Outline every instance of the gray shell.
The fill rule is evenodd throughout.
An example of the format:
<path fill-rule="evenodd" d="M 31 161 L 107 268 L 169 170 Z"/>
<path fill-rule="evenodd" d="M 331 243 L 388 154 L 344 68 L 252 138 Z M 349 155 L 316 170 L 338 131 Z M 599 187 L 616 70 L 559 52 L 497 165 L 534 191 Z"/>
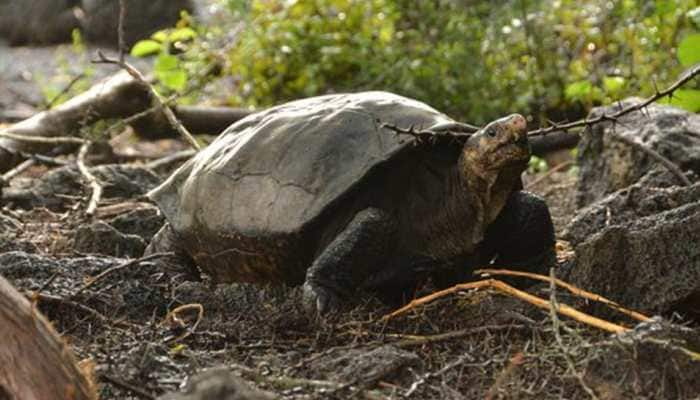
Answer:
<path fill-rule="evenodd" d="M 157 203 L 176 232 L 194 234 L 201 228 L 226 236 L 267 237 L 297 233 L 366 177 L 373 168 L 392 159 L 401 149 L 411 145 L 412 139 L 381 128 L 379 121 L 403 127 L 413 126 L 425 128 L 453 120 L 423 103 L 386 92 L 365 92 L 354 94 L 327 95 L 291 102 L 252 115 L 232 125 L 210 145 L 176 171 L 161 185 L 148 194 Z"/>

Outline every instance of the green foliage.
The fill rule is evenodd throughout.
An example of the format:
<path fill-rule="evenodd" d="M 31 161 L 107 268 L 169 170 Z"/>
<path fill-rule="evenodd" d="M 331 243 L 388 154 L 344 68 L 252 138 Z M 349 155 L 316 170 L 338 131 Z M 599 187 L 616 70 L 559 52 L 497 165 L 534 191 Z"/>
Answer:
<path fill-rule="evenodd" d="M 422 100 L 457 118 L 479 123 L 516 111 L 532 115 L 535 120 L 567 118 L 570 112 L 581 114 L 587 108 L 631 95 L 647 95 L 655 92 L 654 82 L 663 85 L 670 83 L 690 60 L 696 60 L 697 48 L 692 35 L 700 15 L 695 0 L 554 0 L 426 0 L 254 0 L 250 2 L 226 0 L 230 10 L 248 23 L 230 54 L 231 74 L 240 81 L 240 89 L 231 101 L 243 105 L 266 106 L 297 98 L 339 91 L 388 90 Z M 671 55 L 677 50 L 679 61 Z"/>
<path fill-rule="evenodd" d="M 355 90 L 359 87 L 369 87 L 373 81 L 386 72 L 387 66 L 396 62 L 396 52 L 392 45 L 398 15 L 388 0 L 353 1 L 349 0 L 329 0 L 322 1 L 253 1 L 250 6 L 250 22 L 230 60 L 236 75 L 240 75 L 244 82 L 240 100 L 253 105 L 267 105 L 294 98 L 310 96 L 333 90 Z"/>
<path fill-rule="evenodd" d="M 135 43 L 130 52 L 131 56 L 139 57 L 156 56 L 153 68 L 154 74 L 161 86 L 162 91 L 168 91 L 183 92 L 186 88 L 191 70 L 186 66 L 193 54 L 186 53 L 189 43 L 198 37 L 198 33 L 191 27 L 188 15 L 184 14 L 182 19 L 176 27 L 157 31 L 149 38 Z M 182 56 L 172 54 L 172 49 L 177 49 Z"/>
<path fill-rule="evenodd" d="M 699 62 L 700 62 L 700 33 L 688 35 L 681 41 L 678 47 L 678 58 L 680 62 L 683 66 L 689 67 Z"/>
<path fill-rule="evenodd" d="M 549 168 L 548 164 L 545 159 L 532 155 L 528 163 L 528 170 L 527 168 L 529 174 L 534 174 L 538 173 L 547 172 Z"/>

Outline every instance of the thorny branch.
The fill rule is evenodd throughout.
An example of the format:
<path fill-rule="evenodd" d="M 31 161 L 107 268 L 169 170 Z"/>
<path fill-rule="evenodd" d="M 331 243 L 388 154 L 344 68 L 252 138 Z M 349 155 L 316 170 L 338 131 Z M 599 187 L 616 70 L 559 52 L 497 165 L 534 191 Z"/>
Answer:
<path fill-rule="evenodd" d="M 586 118 L 572 122 L 564 123 L 552 123 L 549 127 L 536 129 L 528 132 L 528 137 L 544 136 L 553 132 L 565 132 L 577 128 L 589 128 L 602 122 L 611 122 L 616 125 L 622 116 L 637 111 L 642 111 L 651 104 L 665 97 L 672 98 L 675 91 L 696 77 L 700 74 L 700 64 L 683 72 L 677 81 L 667 88 L 661 91 L 657 89 L 655 94 L 640 102 L 624 107 L 620 106 L 618 111 L 610 115 L 604 113 L 592 118 Z M 472 133 L 461 131 L 425 129 L 417 129 L 413 126 L 403 128 L 390 124 L 380 122 L 380 126 L 390 130 L 397 134 L 413 136 L 417 143 L 432 143 L 441 138 L 447 138 L 457 142 L 464 141 L 470 137 Z M 668 169 L 680 181 L 687 186 L 692 183 L 674 163 L 659 153 L 639 142 L 620 135 L 614 135 L 615 138 L 645 153 Z"/>
<path fill-rule="evenodd" d="M 589 118 L 567 123 L 553 123 L 548 127 L 535 130 L 528 132 L 528 136 L 540 136 L 548 134 L 555 131 L 565 131 L 576 128 L 583 127 L 589 127 L 605 121 L 616 123 L 620 117 L 635 111 L 641 111 L 651 104 L 665 97 L 672 98 L 675 91 L 693 79 L 700 74 L 700 64 L 683 72 L 677 81 L 667 88 L 661 91 L 656 90 L 656 93 L 641 102 L 627 106 L 612 114 L 613 115 L 602 114 L 594 118 Z"/>
<path fill-rule="evenodd" d="M 470 137 L 472 133 L 461 132 L 457 132 L 449 130 L 418 129 L 414 125 L 407 128 L 403 128 L 389 123 L 380 123 L 380 127 L 388 129 L 399 135 L 408 135 L 414 137 L 418 143 L 434 143 L 440 138 L 446 138 L 457 142 L 464 141 Z"/>

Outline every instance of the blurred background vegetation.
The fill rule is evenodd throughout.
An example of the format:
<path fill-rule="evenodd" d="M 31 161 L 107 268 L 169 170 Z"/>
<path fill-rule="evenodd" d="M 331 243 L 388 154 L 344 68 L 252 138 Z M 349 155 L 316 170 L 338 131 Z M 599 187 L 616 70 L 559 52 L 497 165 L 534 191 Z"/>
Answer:
<path fill-rule="evenodd" d="M 584 116 L 592 106 L 608 103 L 633 95 L 646 96 L 674 81 L 683 70 L 700 61 L 700 9 L 696 0 L 387 0 L 220 0 L 227 11 L 226 23 L 218 28 L 197 27 L 198 36 L 179 55 L 181 70 L 191 73 L 212 60 L 207 54 L 225 45 L 225 57 L 218 72 L 235 82 L 235 92 L 227 99 L 230 105 L 263 107 L 298 98 L 343 91 L 385 90 L 422 100 L 457 119 L 480 124 L 506 113 L 519 112 L 532 116 L 535 121 L 574 119 Z M 691 87 L 680 92 L 673 102 L 692 111 L 700 111 L 700 92 Z M 167 57 L 168 73 L 177 67 L 167 50 L 161 57 Z M 184 90 L 181 75 L 171 90 Z M 235 25 L 236 35 L 229 34 Z"/>

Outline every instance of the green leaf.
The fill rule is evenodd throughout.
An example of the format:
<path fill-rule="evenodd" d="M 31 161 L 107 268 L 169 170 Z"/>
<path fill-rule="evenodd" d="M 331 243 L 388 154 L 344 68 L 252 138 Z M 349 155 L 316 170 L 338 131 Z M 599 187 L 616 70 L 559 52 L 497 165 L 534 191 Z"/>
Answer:
<path fill-rule="evenodd" d="M 169 33 L 168 38 L 170 42 L 185 41 L 193 39 L 197 36 L 197 32 L 192 29 L 193 28 L 186 27 L 182 28 L 178 28 L 173 30 Z"/>
<path fill-rule="evenodd" d="M 565 89 L 565 97 L 570 100 L 582 100 L 587 98 L 592 92 L 593 88 L 592 84 L 588 81 L 580 81 L 569 84 Z"/>
<path fill-rule="evenodd" d="M 161 30 L 152 34 L 151 37 L 154 40 L 162 43 L 167 41 L 168 37 L 166 30 Z"/>
<path fill-rule="evenodd" d="M 700 62 L 700 34 L 691 34 L 682 40 L 678 47 L 678 57 L 680 62 L 683 66 L 688 67 Z"/>
<path fill-rule="evenodd" d="M 187 80 L 187 72 L 179 66 L 179 61 L 177 57 L 169 54 L 161 54 L 156 60 L 154 64 L 154 74 L 163 85 L 170 89 L 177 91 L 184 90 Z"/>
<path fill-rule="evenodd" d="M 665 98 L 659 102 L 679 107 L 691 112 L 700 112 L 700 90 L 690 89 L 678 89 L 674 94 L 671 99 Z"/>
<path fill-rule="evenodd" d="M 606 92 L 612 95 L 617 94 L 624 87 L 625 83 L 625 79 L 621 77 L 609 76 L 603 77 L 603 85 Z"/>
<path fill-rule="evenodd" d="M 161 54 L 156 60 L 154 64 L 154 70 L 157 72 L 163 72 L 171 70 L 177 69 L 179 65 L 179 61 L 177 57 L 173 55 L 167 54 Z"/>
<path fill-rule="evenodd" d="M 161 43 L 151 40 L 140 40 L 133 46 L 130 52 L 132 56 L 137 57 L 143 57 L 159 53 L 161 51 L 162 47 Z"/>
<path fill-rule="evenodd" d="M 161 72 L 155 74 L 161 83 L 170 89 L 177 91 L 181 91 L 185 89 L 187 80 L 187 73 L 183 70 L 179 69 L 171 71 Z"/>

